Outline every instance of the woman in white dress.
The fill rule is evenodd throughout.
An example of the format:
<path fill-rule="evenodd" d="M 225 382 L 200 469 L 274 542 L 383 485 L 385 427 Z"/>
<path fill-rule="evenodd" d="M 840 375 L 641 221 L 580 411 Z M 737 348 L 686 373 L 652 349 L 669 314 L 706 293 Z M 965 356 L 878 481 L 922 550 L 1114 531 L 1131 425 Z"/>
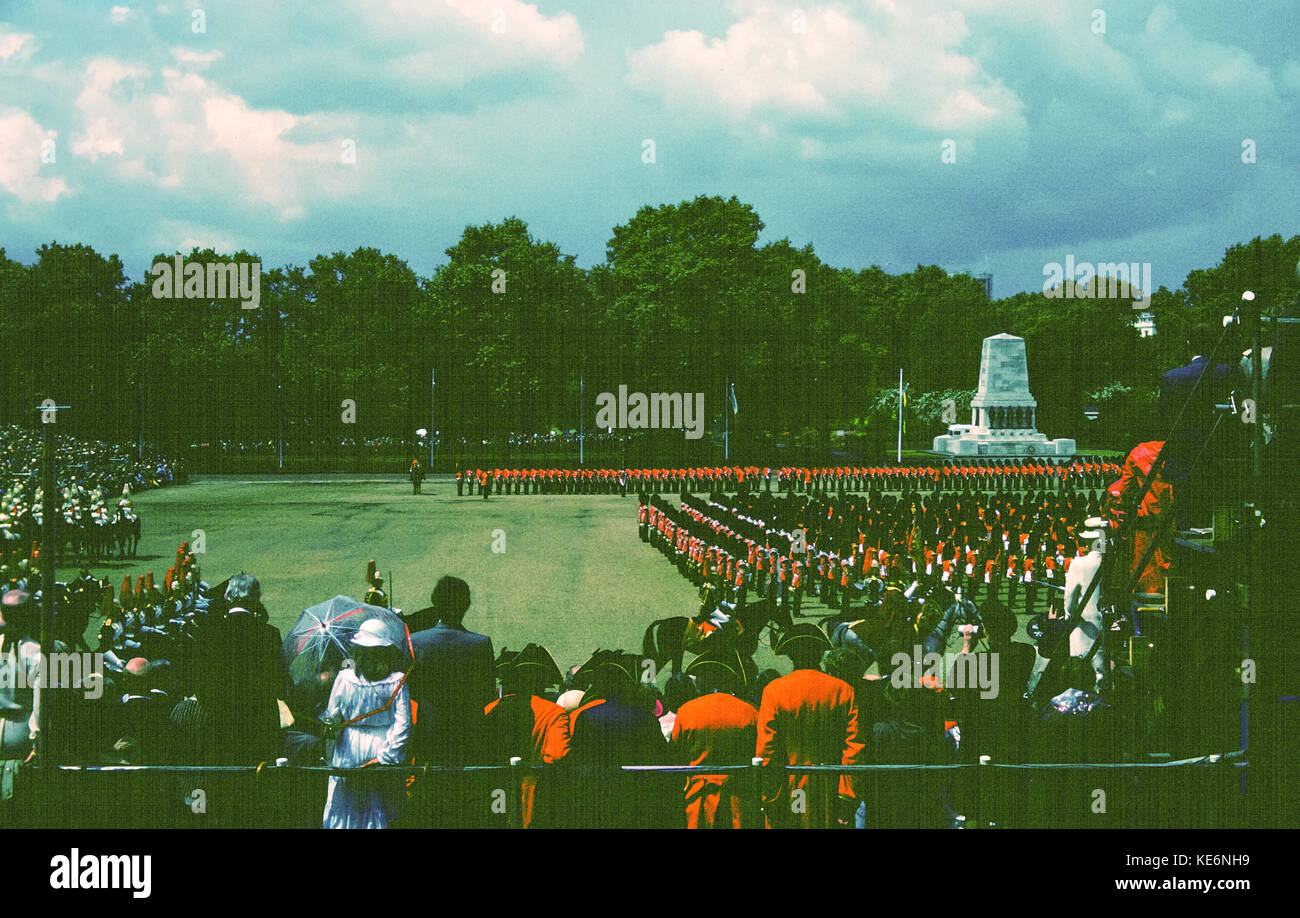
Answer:
<path fill-rule="evenodd" d="M 384 632 L 382 623 L 373 619 L 364 623 L 351 640 L 355 668 L 338 672 L 322 721 L 342 727 L 331 764 L 338 767 L 399 764 L 404 761 L 411 727 L 411 704 L 400 662 L 400 652 Z M 330 776 L 323 821 L 323 828 L 386 828 L 396 815 L 404 784 L 394 776 L 377 773 L 374 777 Z"/>
<path fill-rule="evenodd" d="M 1104 518 L 1095 517 L 1086 519 L 1087 530 L 1079 533 L 1079 539 L 1093 539 L 1091 549 L 1088 553 L 1073 560 L 1065 578 L 1063 606 L 1067 617 L 1077 622 L 1068 635 L 1069 657 L 1081 659 L 1089 655 L 1094 645 L 1101 637 L 1104 624 L 1102 609 L 1103 598 L 1100 589 L 1094 590 L 1087 603 L 1081 605 L 1081 601 L 1101 565 L 1103 555 L 1108 546 L 1107 533 L 1110 525 Z M 1032 700 L 1040 679 L 1051 662 L 1035 649 L 1036 658 L 1024 698 Z M 1106 666 L 1103 643 L 1091 657 L 1091 664 L 1095 677 L 1094 690 L 1099 692 L 1103 684 Z"/>

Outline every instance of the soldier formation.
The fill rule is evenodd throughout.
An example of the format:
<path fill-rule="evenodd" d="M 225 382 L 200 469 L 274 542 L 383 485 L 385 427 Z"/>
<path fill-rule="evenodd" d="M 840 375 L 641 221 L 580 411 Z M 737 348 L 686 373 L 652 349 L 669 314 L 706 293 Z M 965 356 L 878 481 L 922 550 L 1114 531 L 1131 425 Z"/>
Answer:
<path fill-rule="evenodd" d="M 132 505 L 131 493 L 184 481 L 188 478 L 183 465 L 152 455 L 137 460 L 129 448 L 57 436 L 55 458 L 58 492 L 56 503 L 62 516 L 60 529 L 61 551 L 86 562 L 104 559 L 116 550 L 119 558 L 134 557 L 141 537 L 141 520 Z M 39 542 L 44 509 L 44 491 L 40 484 L 42 435 L 13 426 L 0 428 L 0 580 L 13 580 L 20 561 L 28 560 Z"/>
<path fill-rule="evenodd" d="M 748 599 L 770 600 L 781 613 L 799 617 L 805 597 L 814 597 L 846 617 L 852 608 L 878 600 L 887 585 L 897 584 L 919 597 L 940 586 L 967 600 L 1004 598 L 1006 606 L 1035 614 L 1044 592 L 1061 591 L 1072 560 L 1085 553 L 1088 541 L 1079 538 L 1085 519 L 1097 512 L 1099 494 L 978 494 L 969 492 L 916 496 L 883 494 L 714 496 L 707 500 L 685 493 L 676 505 L 646 494 L 637 511 L 641 539 L 655 545 L 675 563 L 684 576 L 730 607 L 743 610 Z"/>
<path fill-rule="evenodd" d="M 475 469 L 456 472 L 457 496 L 527 494 L 626 494 L 628 490 L 655 494 L 711 492 L 844 493 L 854 491 L 918 493 L 936 491 L 1062 491 L 1101 487 L 1119 473 L 1121 467 L 1110 461 L 1084 458 L 1066 463 L 1037 460 L 982 460 L 954 461 L 938 466 L 771 467 L 741 466 L 679 468 Z"/>

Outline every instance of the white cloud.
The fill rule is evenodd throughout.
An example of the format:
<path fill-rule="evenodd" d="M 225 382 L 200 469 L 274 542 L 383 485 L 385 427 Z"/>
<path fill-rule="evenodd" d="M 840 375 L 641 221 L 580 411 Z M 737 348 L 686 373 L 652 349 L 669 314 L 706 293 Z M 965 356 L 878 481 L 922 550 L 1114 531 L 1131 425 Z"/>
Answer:
<path fill-rule="evenodd" d="M 73 142 L 72 150 L 77 155 L 87 157 L 94 163 L 101 155 L 115 154 L 121 156 L 124 152 L 124 140 L 113 128 L 107 118 L 102 117 L 95 120 L 80 137 Z"/>
<path fill-rule="evenodd" d="M 379 6 L 391 16 L 380 21 L 403 31 L 422 27 L 436 33 L 438 25 L 457 20 L 480 31 L 486 40 L 509 51 L 516 58 L 521 55 L 564 65 L 571 64 L 583 51 L 584 44 L 581 30 L 575 17 L 565 11 L 551 18 L 544 15 L 534 5 L 514 0 L 445 0 L 440 4 L 422 0 L 389 0 Z M 375 4 L 366 3 L 357 9 L 362 16 L 373 16 Z"/>
<path fill-rule="evenodd" d="M 308 21 L 290 6 L 231 0 L 240 9 L 224 12 L 258 22 L 260 34 L 286 37 L 287 53 L 247 55 L 228 48 L 225 62 L 212 68 L 225 84 L 248 99 L 263 102 L 285 98 L 286 106 L 302 112 L 319 99 L 360 114 L 378 106 L 415 112 L 464 108 L 482 99 L 491 105 L 536 91 L 539 77 L 571 76 L 584 51 L 584 36 L 576 18 L 567 12 L 544 16 L 533 4 L 507 0 L 348 0 L 326 14 Z M 304 53 L 292 43 L 306 28 L 311 30 L 311 53 Z M 487 84 L 483 95 L 459 93 L 481 79 Z M 304 94 L 303 87 L 314 87 L 316 93 Z"/>
<path fill-rule="evenodd" d="M 110 11 L 110 18 L 112 23 L 119 24 L 126 21 L 134 12 L 130 7 L 114 5 Z"/>
<path fill-rule="evenodd" d="M 4 24 L 0 22 L 0 62 L 9 63 L 11 58 L 19 59 L 20 52 L 24 52 L 24 56 L 31 53 L 34 47 L 34 35 L 29 33 L 21 33 L 12 31 Z"/>
<path fill-rule="evenodd" d="M 629 53 L 629 82 L 644 93 L 664 96 L 670 103 L 742 122 L 749 120 L 812 121 L 841 126 L 856 116 L 873 115 L 927 130 L 973 131 L 1020 122 L 1020 101 L 1008 87 L 984 73 L 976 59 L 957 50 L 969 35 L 963 14 L 883 2 L 852 12 L 840 4 L 811 6 L 804 11 L 804 29 L 797 32 L 790 8 L 762 2 L 734 4 L 743 17 L 728 29 L 723 39 L 709 39 L 698 31 L 671 31 L 658 43 Z"/>
<path fill-rule="evenodd" d="M 57 132 L 43 128 L 27 111 L 10 107 L 0 109 L 0 187 L 24 203 L 53 201 L 70 190 L 62 177 L 41 177 L 43 147 L 47 140 L 56 140 Z M 57 164 L 57 145 L 54 151 Z"/>
<path fill-rule="evenodd" d="M 1147 69 L 1153 83 L 1171 85 L 1177 90 L 1197 96 L 1202 105 L 1266 105 L 1274 93 L 1272 81 L 1266 68 L 1262 66 L 1244 49 L 1197 37 L 1179 21 L 1171 9 L 1159 3 L 1146 20 L 1141 45 Z"/>
<path fill-rule="evenodd" d="M 121 177 L 185 195 L 239 195 L 274 208 L 283 221 L 303 217 L 308 199 L 331 181 L 331 172 L 340 170 L 338 142 L 298 143 L 286 136 L 297 127 L 328 131 L 328 125 L 283 111 L 250 107 L 245 100 L 199 75 L 165 67 L 156 75 L 143 65 L 100 57 L 87 64 L 77 105 L 88 125 L 74 144 L 72 152 L 95 161 L 102 155 L 117 154 L 114 167 Z"/>
<path fill-rule="evenodd" d="M 179 63 L 201 64 L 208 64 L 220 60 L 223 56 L 223 52 L 216 50 L 202 52 L 183 47 L 175 47 L 170 50 L 172 55 Z"/>

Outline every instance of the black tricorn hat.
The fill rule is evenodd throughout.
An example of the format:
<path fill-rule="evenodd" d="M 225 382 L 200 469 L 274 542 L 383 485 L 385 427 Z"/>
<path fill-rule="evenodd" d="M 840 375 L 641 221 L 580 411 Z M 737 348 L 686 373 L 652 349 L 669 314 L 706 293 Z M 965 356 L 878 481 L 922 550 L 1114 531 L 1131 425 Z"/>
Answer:
<path fill-rule="evenodd" d="M 773 646 L 773 652 L 778 655 L 789 656 L 792 650 L 798 647 L 802 650 L 802 645 L 809 645 L 810 641 L 821 649 L 829 649 L 832 645 L 824 630 L 817 625 L 810 622 L 804 622 L 796 624 L 785 632 Z"/>
<path fill-rule="evenodd" d="M 684 668 L 684 672 L 694 678 L 701 691 L 706 692 L 717 690 L 738 695 L 748 690 L 750 679 L 750 672 L 739 652 L 733 649 L 730 653 L 725 653 L 719 656 L 697 656 Z"/>
<path fill-rule="evenodd" d="M 529 683 L 541 687 L 560 685 L 563 681 L 563 677 L 551 654 L 542 645 L 531 643 L 519 651 L 511 651 L 503 649 L 495 664 L 501 673 L 502 681 L 509 681 L 517 674 Z"/>
<path fill-rule="evenodd" d="M 626 653 L 620 650 L 598 650 L 572 675 L 572 686 L 583 689 L 589 689 L 594 681 L 605 682 L 610 679 L 621 682 L 625 678 L 628 683 L 638 682 L 639 660 L 636 655 Z"/>

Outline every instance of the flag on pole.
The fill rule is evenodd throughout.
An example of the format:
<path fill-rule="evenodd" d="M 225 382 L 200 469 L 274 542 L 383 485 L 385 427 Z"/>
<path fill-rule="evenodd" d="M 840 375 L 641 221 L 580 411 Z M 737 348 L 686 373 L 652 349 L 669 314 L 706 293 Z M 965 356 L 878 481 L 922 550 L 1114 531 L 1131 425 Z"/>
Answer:
<path fill-rule="evenodd" d="M 738 414 L 738 405 L 734 389 L 734 384 L 730 384 L 729 389 L 729 394 L 731 409 L 733 414 Z"/>

